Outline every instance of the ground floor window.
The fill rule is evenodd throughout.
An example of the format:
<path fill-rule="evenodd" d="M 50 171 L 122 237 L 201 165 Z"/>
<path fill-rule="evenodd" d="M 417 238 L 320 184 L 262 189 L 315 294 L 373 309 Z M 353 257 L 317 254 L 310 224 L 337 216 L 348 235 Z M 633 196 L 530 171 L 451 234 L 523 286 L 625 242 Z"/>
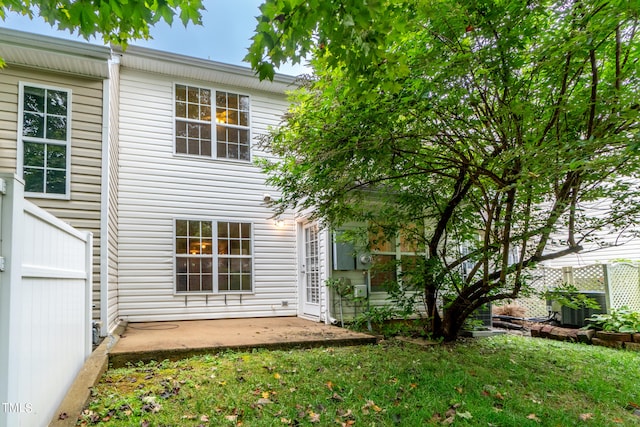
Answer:
<path fill-rule="evenodd" d="M 423 227 L 409 226 L 389 238 L 381 229 L 371 232 L 369 238 L 369 243 L 372 253 L 372 263 L 370 283 L 372 292 L 386 292 L 389 282 L 399 282 L 399 279 L 403 273 L 415 269 L 419 258 L 424 258 L 425 254 L 424 245 L 418 235 L 424 235 Z"/>
<path fill-rule="evenodd" d="M 252 224 L 248 223 L 225 221 L 215 221 L 176 219 L 175 224 L 175 285 L 177 293 L 199 293 L 252 292 L 253 286 Z"/>

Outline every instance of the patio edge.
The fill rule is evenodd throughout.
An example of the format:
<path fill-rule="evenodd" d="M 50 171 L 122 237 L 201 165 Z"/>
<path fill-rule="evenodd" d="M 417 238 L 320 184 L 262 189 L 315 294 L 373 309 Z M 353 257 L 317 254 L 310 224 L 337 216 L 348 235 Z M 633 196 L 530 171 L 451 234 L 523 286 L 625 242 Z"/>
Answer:
<path fill-rule="evenodd" d="M 169 360 L 173 361 L 198 355 L 209 354 L 215 354 L 229 350 L 236 351 L 243 351 L 256 349 L 279 350 L 286 350 L 298 348 L 313 348 L 327 346 L 349 346 L 375 344 L 380 340 L 375 336 L 366 336 L 368 337 L 324 340 L 311 340 L 287 342 L 275 343 L 256 343 L 247 345 L 218 346 L 195 348 L 180 348 L 160 350 L 154 350 L 133 352 L 111 353 L 108 356 L 109 368 L 116 368 L 124 367 L 129 363 L 133 363 Z"/>

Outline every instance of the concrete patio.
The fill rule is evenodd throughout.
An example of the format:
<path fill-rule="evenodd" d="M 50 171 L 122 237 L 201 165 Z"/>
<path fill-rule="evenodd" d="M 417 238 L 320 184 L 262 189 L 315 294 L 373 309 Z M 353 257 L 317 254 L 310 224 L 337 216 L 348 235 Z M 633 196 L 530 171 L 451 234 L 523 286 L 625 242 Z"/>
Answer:
<path fill-rule="evenodd" d="M 114 367 L 124 366 L 128 363 L 145 362 L 152 360 L 176 359 L 192 355 L 208 353 L 229 349 L 240 350 L 258 348 L 280 349 L 287 348 L 305 348 L 321 346 L 352 345 L 375 343 L 375 336 L 296 317 L 278 317 L 272 318 L 201 320 L 165 322 L 129 323 L 119 340 L 109 353 L 109 364 Z"/>
<path fill-rule="evenodd" d="M 51 427 L 71 427 L 76 425 L 77 418 L 89 398 L 91 388 L 98 382 L 108 366 L 120 367 L 130 363 L 145 362 L 153 360 L 178 359 L 198 354 L 214 353 L 228 349 L 243 350 L 258 348 L 278 349 L 371 344 L 378 340 L 374 336 L 295 317 L 279 317 L 273 318 L 231 319 L 135 323 L 128 324 L 125 329 L 119 327 L 113 336 L 107 337 L 93 352 L 78 375 L 49 425 Z"/>

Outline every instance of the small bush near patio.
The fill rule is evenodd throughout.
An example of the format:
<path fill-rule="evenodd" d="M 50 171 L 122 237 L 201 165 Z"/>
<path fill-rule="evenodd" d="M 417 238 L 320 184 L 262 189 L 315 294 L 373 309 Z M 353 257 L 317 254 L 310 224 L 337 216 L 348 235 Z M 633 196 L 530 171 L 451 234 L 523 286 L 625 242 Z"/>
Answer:
<path fill-rule="evenodd" d="M 167 361 L 108 371 L 93 391 L 93 397 L 79 423 L 85 425 L 124 426 L 389 426 L 455 425 L 516 426 L 637 425 L 640 421 L 640 354 L 597 347 L 511 336 L 462 341 L 454 345 L 421 346 L 394 341 L 369 346 L 280 351 L 229 352 L 195 357 L 176 362 Z"/>

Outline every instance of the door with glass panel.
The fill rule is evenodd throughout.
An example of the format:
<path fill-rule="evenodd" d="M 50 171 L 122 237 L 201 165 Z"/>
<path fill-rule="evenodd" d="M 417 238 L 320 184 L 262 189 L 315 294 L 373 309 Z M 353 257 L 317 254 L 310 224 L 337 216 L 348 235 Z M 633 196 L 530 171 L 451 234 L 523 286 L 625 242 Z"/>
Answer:
<path fill-rule="evenodd" d="M 320 317 L 320 273 L 319 250 L 319 233 L 317 224 L 307 224 L 302 227 L 303 236 L 301 260 L 302 310 L 304 315 L 316 317 Z"/>

